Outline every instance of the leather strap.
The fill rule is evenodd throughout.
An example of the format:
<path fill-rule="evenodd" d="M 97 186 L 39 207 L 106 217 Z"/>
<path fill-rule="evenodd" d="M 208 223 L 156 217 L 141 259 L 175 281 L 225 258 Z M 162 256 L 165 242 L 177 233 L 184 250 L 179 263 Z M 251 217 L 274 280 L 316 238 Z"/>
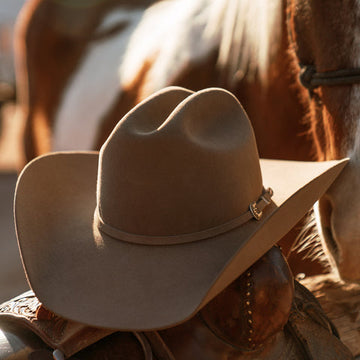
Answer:
<path fill-rule="evenodd" d="M 143 352 L 144 352 L 145 360 L 153 360 L 153 354 L 152 350 L 151 345 L 148 340 L 144 333 L 138 332 L 133 332 L 134 335 L 137 339 L 141 345 Z"/>
<path fill-rule="evenodd" d="M 173 354 L 163 340 L 160 335 L 157 331 L 148 331 L 150 332 L 145 332 L 143 333 L 151 344 L 151 348 L 157 360 L 176 360 Z"/>
<path fill-rule="evenodd" d="M 113 238 L 123 241 L 137 244 L 148 245 L 171 245 L 187 243 L 205 239 L 213 237 L 229 231 L 242 225 L 252 219 L 261 220 L 263 210 L 271 203 L 271 197 L 273 193 L 272 189 L 268 189 L 263 191 L 257 201 L 250 203 L 248 211 L 236 218 L 218 226 L 192 233 L 182 234 L 170 236 L 151 236 L 127 233 L 106 223 L 101 216 L 98 208 L 96 209 L 94 219 L 95 224 L 101 232 Z"/>

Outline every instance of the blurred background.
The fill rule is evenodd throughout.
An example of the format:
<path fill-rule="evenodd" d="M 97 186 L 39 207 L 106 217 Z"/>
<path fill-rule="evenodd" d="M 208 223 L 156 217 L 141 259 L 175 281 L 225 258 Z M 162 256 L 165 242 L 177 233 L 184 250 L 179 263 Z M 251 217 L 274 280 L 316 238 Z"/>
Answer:
<path fill-rule="evenodd" d="M 20 125 L 15 114 L 15 83 L 13 49 L 13 41 L 14 24 L 18 13 L 25 0 L 0 0 L 0 240 L 1 244 L 0 251 L 0 301 L 3 301 L 20 293 L 28 288 L 22 268 L 21 262 L 17 246 L 13 218 L 13 198 L 17 173 L 16 167 L 19 159 L 19 138 L 18 133 L 20 129 Z"/>

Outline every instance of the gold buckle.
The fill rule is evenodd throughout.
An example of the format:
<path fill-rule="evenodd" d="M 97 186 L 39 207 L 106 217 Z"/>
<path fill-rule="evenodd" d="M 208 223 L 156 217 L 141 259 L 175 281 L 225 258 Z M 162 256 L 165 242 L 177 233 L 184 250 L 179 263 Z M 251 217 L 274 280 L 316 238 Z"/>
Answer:
<path fill-rule="evenodd" d="M 260 220 L 262 216 L 263 212 L 257 207 L 257 203 L 255 202 L 251 202 L 249 206 L 249 209 L 252 215 L 256 220 Z"/>
<path fill-rule="evenodd" d="M 263 212 L 264 211 L 260 210 L 257 204 L 259 202 L 255 201 L 251 203 L 250 202 L 249 209 L 252 215 L 256 220 L 260 220 L 262 218 Z M 266 205 L 264 207 L 270 204 L 271 202 L 271 198 L 273 195 L 273 190 L 270 188 L 268 188 L 260 197 L 261 200 L 265 202 Z"/>

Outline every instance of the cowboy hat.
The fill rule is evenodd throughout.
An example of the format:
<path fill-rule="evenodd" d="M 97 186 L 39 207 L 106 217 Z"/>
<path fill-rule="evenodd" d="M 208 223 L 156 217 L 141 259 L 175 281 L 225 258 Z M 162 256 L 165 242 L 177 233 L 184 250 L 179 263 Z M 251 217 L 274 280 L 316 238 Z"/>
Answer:
<path fill-rule="evenodd" d="M 18 180 L 15 196 L 15 219 L 18 241 L 25 271 L 30 285 L 44 306 L 61 316 L 94 326 L 128 330 L 146 330 L 170 327 L 188 319 L 226 287 L 266 252 L 299 220 L 330 185 L 348 160 L 313 163 L 259 159 L 253 129 L 242 107 L 232 94 L 222 89 L 212 88 L 193 93 L 183 88 L 171 87 L 156 93 L 131 110 L 117 125 L 99 152 L 58 152 L 39 157 L 25 167 Z"/>

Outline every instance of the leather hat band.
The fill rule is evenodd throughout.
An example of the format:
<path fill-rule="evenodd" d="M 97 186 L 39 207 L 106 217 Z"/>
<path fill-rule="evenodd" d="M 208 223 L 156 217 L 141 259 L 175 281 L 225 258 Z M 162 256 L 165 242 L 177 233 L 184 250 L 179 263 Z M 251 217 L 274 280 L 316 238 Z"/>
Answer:
<path fill-rule="evenodd" d="M 152 236 L 127 233 L 104 222 L 99 212 L 98 207 L 96 209 L 94 218 L 95 226 L 103 233 L 113 238 L 131 243 L 146 245 L 172 245 L 188 243 L 213 237 L 229 231 L 242 225 L 252 219 L 260 220 L 262 216 L 262 212 L 266 206 L 270 204 L 273 193 L 272 189 L 270 188 L 263 191 L 262 195 L 254 202 L 249 205 L 249 210 L 238 217 L 223 224 L 210 228 L 196 232 L 190 233 L 166 236 Z"/>

